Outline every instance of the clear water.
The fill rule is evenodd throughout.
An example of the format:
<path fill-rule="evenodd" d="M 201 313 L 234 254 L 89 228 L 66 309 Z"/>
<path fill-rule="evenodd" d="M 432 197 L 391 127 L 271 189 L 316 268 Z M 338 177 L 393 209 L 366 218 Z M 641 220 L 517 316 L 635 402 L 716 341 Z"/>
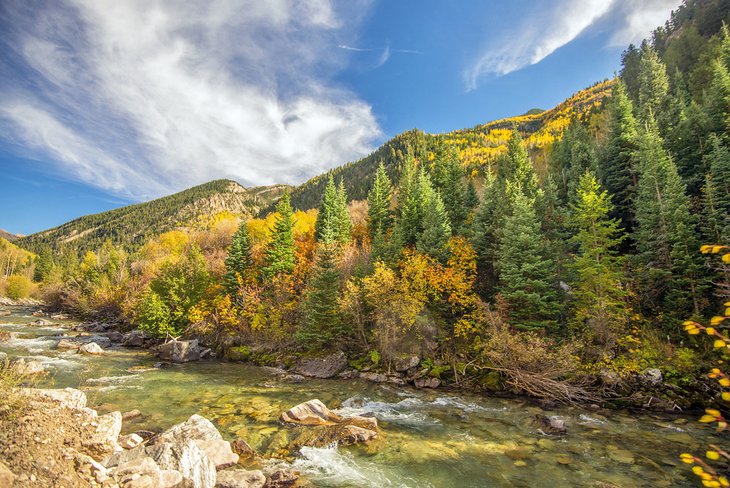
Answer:
<path fill-rule="evenodd" d="M 564 417 L 569 434 L 562 438 L 542 435 L 530 419 L 542 410 L 525 401 L 399 388 L 356 380 L 308 380 L 299 384 L 286 383 L 270 370 L 236 363 L 200 362 L 154 368 L 157 359 L 144 350 L 116 348 L 97 358 L 54 349 L 61 334 L 68 333 L 69 320 L 52 327 L 30 327 L 25 325 L 34 320 L 29 310 L 13 309 L 13 315 L 0 318 L 0 329 L 11 331 L 12 339 L 0 344 L 0 349 L 10 356 L 37 359 L 47 364 L 53 373 L 43 380 L 40 386 L 81 388 L 100 411 L 140 409 L 144 417 L 125 424 L 125 431 L 165 429 L 197 412 L 213 421 L 227 439 L 244 438 L 264 456 L 285 446 L 289 430 L 276 422 L 281 411 L 315 397 L 344 414 L 373 413 L 379 418 L 383 437 L 372 445 L 347 448 L 303 448 L 297 455 L 278 462 L 293 466 L 320 487 L 571 487 L 600 486 L 600 482 L 619 487 L 697 486 L 689 469 L 678 461 L 679 452 L 703 452 L 706 445 L 717 440 L 711 430 L 696 423 L 694 418 L 561 408 L 543 413 Z M 138 372 L 132 367 L 148 367 Z"/>

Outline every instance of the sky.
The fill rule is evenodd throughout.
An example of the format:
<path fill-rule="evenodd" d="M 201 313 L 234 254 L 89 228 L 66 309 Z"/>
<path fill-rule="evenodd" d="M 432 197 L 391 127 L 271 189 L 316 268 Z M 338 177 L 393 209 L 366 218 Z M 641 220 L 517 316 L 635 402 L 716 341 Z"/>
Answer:
<path fill-rule="evenodd" d="M 400 132 L 414 128 L 437 134 L 523 113 L 532 108 L 551 108 L 577 91 L 618 73 L 621 53 L 630 42 L 636 43 L 668 19 L 681 0 L 462 0 L 454 3 L 437 0 L 124 0 L 3 0 L 0 4 L 0 228 L 24 235 L 59 225 L 73 218 L 163 196 L 214 179 L 231 178 L 246 186 L 281 183 L 298 184 L 333 167 L 360 158 Z"/>

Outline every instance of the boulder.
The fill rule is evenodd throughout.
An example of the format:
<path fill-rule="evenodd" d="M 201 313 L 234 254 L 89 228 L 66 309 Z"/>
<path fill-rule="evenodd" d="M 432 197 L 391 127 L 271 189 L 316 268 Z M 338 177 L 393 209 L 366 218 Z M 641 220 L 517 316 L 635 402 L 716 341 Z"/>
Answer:
<path fill-rule="evenodd" d="M 140 445 L 143 441 L 143 438 L 137 434 L 133 433 L 132 434 L 120 436 L 118 441 L 120 446 L 125 449 L 133 449 Z"/>
<path fill-rule="evenodd" d="M 233 452 L 230 443 L 224 440 L 214 440 L 195 440 L 195 443 L 205 452 L 209 459 L 213 462 L 217 469 L 221 469 L 234 465 L 239 461 L 239 455 Z"/>
<path fill-rule="evenodd" d="M 186 421 L 172 427 L 151 440 L 150 444 L 156 445 L 168 442 L 175 442 L 179 443 L 188 440 L 222 440 L 222 436 L 211 422 L 200 415 L 194 414 Z"/>
<path fill-rule="evenodd" d="M 89 355 L 102 355 L 105 351 L 95 342 L 90 342 L 79 347 L 79 353 Z"/>
<path fill-rule="evenodd" d="M 79 344 L 70 340 L 66 339 L 61 339 L 56 346 L 58 350 L 78 350 L 80 346 Z"/>
<path fill-rule="evenodd" d="M 133 410 L 126 412 L 125 411 L 122 415 L 122 419 L 124 423 L 125 422 L 141 416 L 142 416 L 142 413 L 137 409 L 133 409 Z"/>
<path fill-rule="evenodd" d="M 261 470 L 255 470 L 234 469 L 230 470 L 225 470 L 217 473 L 217 479 L 216 488 L 262 488 L 266 483 L 266 478 Z"/>
<path fill-rule="evenodd" d="M 95 421 L 95 432 L 88 438 L 82 440 L 82 445 L 94 454 L 101 458 L 120 450 L 121 450 L 118 440 L 122 425 L 122 417 L 121 412 L 116 411 L 105 415 L 99 416 Z"/>
<path fill-rule="evenodd" d="M 23 376 L 32 376 L 45 374 L 46 370 L 44 365 L 41 361 L 33 360 L 26 361 L 23 357 L 13 362 L 12 367 L 13 371 L 17 374 Z"/>
<path fill-rule="evenodd" d="M 562 435 L 566 433 L 567 431 L 564 420 L 560 417 L 554 416 L 549 417 L 542 414 L 536 414 L 533 418 L 533 423 L 537 425 L 540 430 L 547 434 Z"/>
<path fill-rule="evenodd" d="M 27 325 L 32 326 L 50 326 L 54 323 L 46 319 L 40 318 L 30 323 Z"/>
<path fill-rule="evenodd" d="M 35 310 L 31 315 L 35 317 L 44 317 L 47 315 L 41 310 Z"/>
<path fill-rule="evenodd" d="M 651 386 L 655 386 L 660 385 L 663 381 L 663 376 L 661 370 L 657 368 L 652 368 L 644 371 L 640 376 L 640 380 L 645 384 Z"/>
<path fill-rule="evenodd" d="M 318 378 L 332 378 L 347 368 L 347 360 L 343 351 L 338 352 L 317 358 L 306 359 L 300 362 L 295 369 L 296 373 L 306 376 Z"/>
<path fill-rule="evenodd" d="M 124 336 L 121 332 L 117 331 L 111 331 L 106 334 L 111 343 L 121 344 L 124 340 Z"/>
<path fill-rule="evenodd" d="M 124 333 L 122 344 L 126 347 L 142 347 L 144 344 L 147 337 L 146 332 L 139 330 L 134 330 L 125 334 Z"/>
<path fill-rule="evenodd" d="M 344 425 L 337 429 L 337 440 L 338 445 L 350 445 L 369 441 L 375 439 L 378 435 L 376 431 L 371 430 L 348 424 L 349 425 Z"/>
<path fill-rule="evenodd" d="M 400 372 L 404 372 L 410 369 L 418 366 L 420 362 L 420 358 L 416 355 L 406 355 L 398 357 L 394 361 L 394 366 L 396 371 Z"/>
<path fill-rule="evenodd" d="M 11 487 L 15 480 L 16 476 L 4 463 L 0 462 L 0 486 L 5 487 Z"/>
<path fill-rule="evenodd" d="M 423 377 L 415 379 L 414 383 L 417 388 L 438 388 L 441 383 L 440 379 L 435 377 Z"/>
<path fill-rule="evenodd" d="M 87 344 L 93 342 L 103 348 L 111 347 L 111 341 L 108 337 L 99 335 L 91 335 L 87 336 L 81 335 L 73 339 L 82 344 Z"/>
<path fill-rule="evenodd" d="M 173 340 L 159 346 L 158 351 L 161 359 L 178 363 L 193 361 L 196 361 L 200 359 L 200 350 L 197 339 L 180 341 L 178 340 Z"/>
<path fill-rule="evenodd" d="M 29 388 L 23 390 L 24 393 L 47 400 L 50 400 L 59 404 L 60 407 L 78 410 L 80 410 L 87 406 L 87 398 L 84 392 L 74 388 L 54 389 L 34 389 Z"/>
<path fill-rule="evenodd" d="M 163 470 L 171 470 L 178 471 L 182 476 L 184 483 L 191 488 L 213 488 L 216 483 L 216 469 L 214 464 L 208 457 L 203 450 L 199 448 L 193 440 L 186 440 L 182 442 L 173 442 L 147 447 L 145 451 L 157 464 Z"/>
<path fill-rule="evenodd" d="M 318 399 L 314 399 L 298 405 L 281 414 L 280 421 L 287 423 L 306 425 L 331 425 L 341 422 L 342 418 L 332 412 Z"/>
<path fill-rule="evenodd" d="M 299 477 L 298 473 L 284 470 L 278 470 L 268 477 L 265 487 L 269 488 L 287 488 L 295 486 Z"/>
<path fill-rule="evenodd" d="M 146 456 L 142 456 L 120 466 L 111 472 L 112 477 L 115 479 L 121 488 L 169 488 L 178 487 L 183 481 L 183 477 L 181 473 L 175 470 L 162 470 L 156 462 L 150 457 Z"/>

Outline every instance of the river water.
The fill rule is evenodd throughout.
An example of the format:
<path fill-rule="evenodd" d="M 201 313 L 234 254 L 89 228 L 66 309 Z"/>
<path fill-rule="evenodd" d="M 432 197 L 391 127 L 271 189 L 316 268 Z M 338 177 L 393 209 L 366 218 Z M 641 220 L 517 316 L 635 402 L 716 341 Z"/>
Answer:
<path fill-rule="evenodd" d="M 373 413 L 380 422 L 382 439 L 370 445 L 345 448 L 307 448 L 282 463 L 292 465 L 317 486 L 330 487 L 609 487 L 665 487 L 698 486 L 689 469 L 677 459 L 681 452 L 703 453 L 708 443 L 719 442 L 711 428 L 696 423 L 696 418 L 561 408 L 545 411 L 524 400 L 496 398 L 394 387 L 357 380 L 307 380 L 301 383 L 287 383 L 269 369 L 234 363 L 206 361 L 153 368 L 158 359 L 146 351 L 114 347 L 98 358 L 54 349 L 62 334 L 73 335 L 66 320 L 50 327 L 27 326 L 32 321 L 31 310 L 16 308 L 11 316 L 0 317 L 0 329 L 11 332 L 11 339 L 0 343 L 0 349 L 12 358 L 21 357 L 43 361 L 52 373 L 37 386 L 78 388 L 86 392 L 91 404 L 101 412 L 139 409 L 144 416 L 125 424 L 124 431 L 165 429 L 197 412 L 214 422 L 226 439 L 244 438 L 261 454 L 274 453 L 286 444 L 288 429 L 276 422 L 281 412 L 301 402 L 316 398 L 343 414 Z M 543 435 L 531 419 L 541 413 L 563 417 L 569 432 L 564 438 Z"/>

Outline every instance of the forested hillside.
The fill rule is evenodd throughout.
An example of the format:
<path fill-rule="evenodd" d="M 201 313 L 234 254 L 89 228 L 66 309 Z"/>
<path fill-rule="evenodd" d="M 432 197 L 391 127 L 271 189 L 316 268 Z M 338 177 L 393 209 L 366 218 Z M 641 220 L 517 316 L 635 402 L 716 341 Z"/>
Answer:
<path fill-rule="evenodd" d="M 37 252 L 47 246 L 56 251 L 65 246 L 77 253 L 81 253 L 98 247 L 107 240 L 127 251 L 136 249 L 150 238 L 176 228 L 194 226 L 209 217 L 221 212 L 229 212 L 244 217 L 256 215 L 259 210 L 277 199 L 287 187 L 283 185 L 264 187 L 245 188 L 232 180 L 216 180 L 149 202 L 127 206 L 98 214 L 81 217 L 55 228 L 18 239 L 16 243 L 20 246 Z"/>

